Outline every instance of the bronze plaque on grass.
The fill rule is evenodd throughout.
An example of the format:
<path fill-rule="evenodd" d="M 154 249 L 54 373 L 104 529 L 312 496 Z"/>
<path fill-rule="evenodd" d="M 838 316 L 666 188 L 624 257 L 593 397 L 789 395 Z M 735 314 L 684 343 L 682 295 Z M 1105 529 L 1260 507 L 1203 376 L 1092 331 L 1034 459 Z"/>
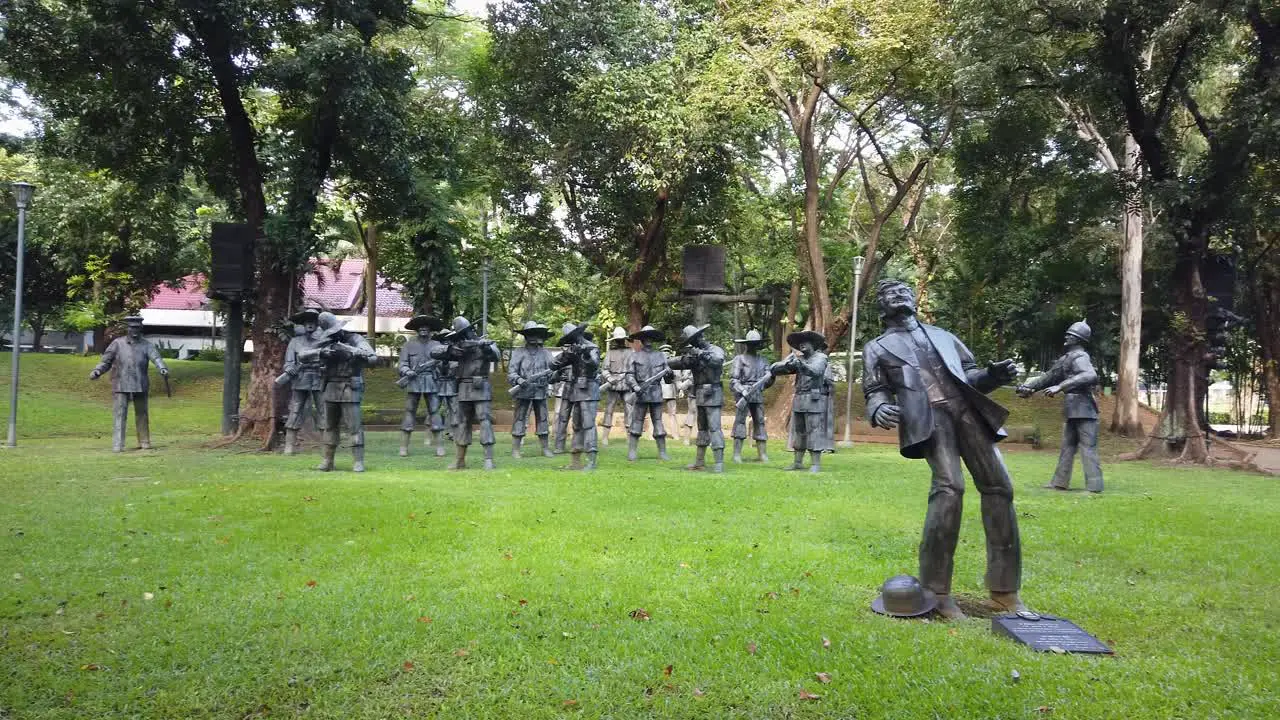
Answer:
<path fill-rule="evenodd" d="M 1037 619 L 1024 618 L 1017 615 L 996 616 L 992 620 L 992 630 L 997 634 L 1006 636 L 1038 651 L 1072 653 L 1113 654 L 1112 649 L 1070 621 L 1048 615 L 1042 615 Z"/>

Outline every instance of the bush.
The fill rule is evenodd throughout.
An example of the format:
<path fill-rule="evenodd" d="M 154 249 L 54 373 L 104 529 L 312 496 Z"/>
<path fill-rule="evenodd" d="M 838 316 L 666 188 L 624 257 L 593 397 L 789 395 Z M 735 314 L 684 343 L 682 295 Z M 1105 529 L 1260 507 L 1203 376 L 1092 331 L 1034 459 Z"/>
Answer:
<path fill-rule="evenodd" d="M 198 351 L 191 359 L 200 361 L 221 362 L 225 359 L 225 350 L 221 348 L 211 347 L 207 347 Z"/>

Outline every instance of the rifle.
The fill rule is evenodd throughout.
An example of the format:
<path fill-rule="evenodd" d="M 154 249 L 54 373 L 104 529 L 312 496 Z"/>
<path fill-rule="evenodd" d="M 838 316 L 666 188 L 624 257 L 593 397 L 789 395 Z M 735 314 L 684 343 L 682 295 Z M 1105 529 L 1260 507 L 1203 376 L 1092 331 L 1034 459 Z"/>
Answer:
<path fill-rule="evenodd" d="M 164 382 L 167 397 L 172 398 L 173 394 L 171 388 L 169 378 L 167 374 L 162 374 L 161 376 Z"/>
<path fill-rule="evenodd" d="M 652 376 L 637 384 L 633 392 L 637 392 L 643 389 L 664 377 L 670 371 L 669 367 L 664 369 Z"/>
<path fill-rule="evenodd" d="M 750 386 L 747 389 L 734 405 L 738 409 L 744 409 L 748 403 L 748 398 L 757 392 L 763 390 L 769 381 L 773 379 L 773 375 L 772 371 L 767 369 L 765 374 Z"/>
<path fill-rule="evenodd" d="M 413 369 L 415 376 L 430 370 L 439 365 L 440 360 L 432 359 L 423 362 Z M 407 375 L 402 375 L 395 383 L 399 388 L 403 389 L 407 387 L 414 378 Z"/>
<path fill-rule="evenodd" d="M 548 385 L 559 371 L 555 369 L 547 369 L 517 383 L 517 387 L 524 388 L 531 388 L 546 385 Z"/>

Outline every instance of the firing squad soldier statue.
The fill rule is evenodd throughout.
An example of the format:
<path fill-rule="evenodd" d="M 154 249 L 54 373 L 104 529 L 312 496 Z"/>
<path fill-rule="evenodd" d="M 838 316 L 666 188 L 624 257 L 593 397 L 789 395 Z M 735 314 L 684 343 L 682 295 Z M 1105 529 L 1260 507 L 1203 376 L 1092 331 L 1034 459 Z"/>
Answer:
<path fill-rule="evenodd" d="M 559 371 L 566 370 L 570 373 L 565 385 L 565 396 L 569 405 L 573 428 L 570 469 L 595 470 L 597 458 L 597 435 L 595 419 L 600 395 L 599 374 L 601 361 L 598 347 L 586 335 L 586 324 L 565 323 L 562 328 L 562 336 L 557 343 L 563 350 L 552 363 L 552 369 Z M 584 451 L 587 455 L 587 463 L 582 465 L 581 456 Z"/>
<path fill-rule="evenodd" d="M 300 354 L 316 345 L 317 339 L 319 309 L 307 308 L 290 317 L 295 332 L 286 349 L 282 372 L 274 381 L 280 387 L 290 385 L 290 398 L 285 427 L 284 455 L 294 455 L 297 451 L 298 434 L 303 426 L 305 415 L 312 415 L 317 430 L 323 433 L 325 429 L 324 422 L 323 402 L 321 396 L 324 386 L 324 366 L 317 355 L 304 363 L 300 358 Z"/>
<path fill-rule="evenodd" d="M 867 417 L 875 427 L 899 429 L 900 453 L 910 459 L 926 459 L 932 472 L 926 519 L 919 551 L 920 582 L 937 595 L 937 611 L 950 620 L 966 617 L 951 595 L 951 581 L 962 516 L 964 478 L 961 469 L 962 459 L 979 491 L 987 552 L 986 584 L 993 602 L 1003 610 L 1018 612 L 1027 610 L 1018 597 L 1021 579 L 1021 552 L 1011 479 L 995 443 L 1007 436 L 1002 427 L 1009 412 L 985 395 L 1014 377 L 1016 370 L 1012 360 L 989 363 L 985 368 L 979 367 L 967 347 L 950 332 L 917 321 L 914 294 L 908 286 L 897 280 L 882 280 L 877 287 L 877 297 L 886 332 L 864 346 L 864 389 Z"/>
<path fill-rule="evenodd" d="M 665 375 L 661 382 L 662 394 L 664 401 L 665 425 L 678 433 L 681 421 L 678 415 L 678 394 L 677 385 L 679 373 L 673 371 Z M 663 344 L 659 348 L 669 360 L 672 355 L 672 347 L 668 344 Z"/>
<path fill-rule="evenodd" d="M 631 414 L 631 423 L 629 429 L 628 461 L 637 460 L 638 440 L 642 434 L 646 415 L 650 416 L 653 435 L 661 461 L 670 460 L 666 447 L 666 431 L 663 419 L 665 401 L 661 382 L 670 373 L 666 353 L 653 348 L 653 343 L 664 339 L 664 334 L 649 324 L 627 338 L 641 343 L 641 348 L 632 351 L 626 378 L 628 389 L 634 399 Z"/>
<path fill-rule="evenodd" d="M 683 354 L 669 361 L 668 366 L 676 370 L 686 369 L 691 371 L 693 388 L 690 402 L 696 403 L 697 421 L 696 460 L 686 468 L 692 470 L 704 470 L 706 450 L 709 446 L 714 452 L 713 473 L 723 472 L 724 441 L 721 417 L 723 398 L 722 380 L 725 352 L 705 339 L 704 334 L 709 325 L 698 327 L 690 325 L 682 330 L 682 347 L 687 348 Z"/>
<path fill-rule="evenodd" d="M 766 447 L 768 438 L 765 417 L 763 390 L 771 385 L 773 380 L 767 359 L 760 355 L 759 351 L 764 342 L 762 334 L 755 330 L 749 330 L 745 338 L 735 339 L 735 343 L 742 345 L 745 351 L 733 358 L 730 374 L 730 387 L 736 403 L 734 425 L 731 433 L 734 440 L 733 462 L 741 464 L 743 446 L 747 435 L 747 417 L 751 416 L 752 436 L 755 442 L 760 463 L 768 462 Z"/>
<path fill-rule="evenodd" d="M 793 463 L 787 470 L 804 470 L 804 452 L 809 451 L 811 459 L 810 473 L 818 473 L 821 469 L 821 454 L 831 449 L 828 432 L 828 411 L 832 400 L 828 387 L 828 358 L 819 348 L 827 347 L 822 333 L 807 330 L 789 333 L 786 343 L 796 350 L 785 359 L 770 366 L 770 375 L 795 374 L 797 379 L 792 407 L 790 442 L 794 455 Z"/>
<path fill-rule="evenodd" d="M 399 357 L 399 378 L 396 383 L 406 394 L 405 410 L 401 426 L 401 442 L 399 454 L 402 458 L 408 456 L 411 437 L 417 423 L 416 416 L 421 401 L 425 398 L 427 407 L 424 422 L 431 431 L 427 445 L 436 444 L 439 454 L 443 454 L 442 432 L 444 428 L 444 422 L 440 414 L 440 399 L 437 395 L 436 371 L 441 362 L 430 355 L 443 344 L 433 338 L 433 333 L 441 329 L 442 323 L 439 319 L 425 315 L 417 315 L 405 324 L 405 329 L 416 333 L 415 337 L 409 339 L 402 348 Z"/>
<path fill-rule="evenodd" d="M 524 347 L 513 350 L 508 372 L 508 379 L 512 396 L 515 401 L 515 410 L 511 433 L 513 439 L 512 458 L 521 458 L 521 447 L 526 434 L 528 415 L 532 411 L 536 424 L 535 430 L 538 437 L 543 457 L 555 456 L 548 445 L 548 386 L 558 372 L 551 369 L 552 354 L 543 346 L 552 333 L 548 327 L 534 321 L 527 321 L 518 332 L 525 337 Z"/>
<path fill-rule="evenodd" d="M 464 469 L 467 450 L 471 442 L 472 424 L 480 424 L 480 441 L 484 450 L 484 470 L 494 470 L 493 452 L 495 441 L 491 409 L 492 389 L 489 377 L 492 363 L 501 357 L 496 343 L 484 337 L 477 337 L 474 326 L 464 317 L 460 316 L 454 319 L 448 343 L 433 351 L 432 358 L 457 362 L 454 375 L 458 383 L 457 388 L 458 408 L 453 432 L 457 450 L 456 461 L 448 467 L 458 470 Z"/>
<path fill-rule="evenodd" d="M 629 392 L 626 377 L 630 362 L 631 351 L 627 346 L 627 331 L 621 327 L 615 327 L 610 338 L 609 345 L 601 371 L 601 383 L 605 392 L 605 405 L 601 422 L 603 430 L 600 436 L 600 444 L 608 446 L 615 406 L 619 406 L 623 417 L 622 424 L 624 428 L 630 427 L 632 399 Z"/>
<path fill-rule="evenodd" d="M 94 381 L 110 369 L 112 373 L 113 410 L 113 452 L 122 452 L 124 448 L 128 407 L 131 401 L 134 406 L 136 431 L 139 449 L 151 449 L 149 429 L 149 380 L 148 367 L 152 362 L 167 382 L 169 372 L 155 345 L 142 336 L 143 319 L 139 316 L 129 316 L 124 319 L 126 326 L 126 335 L 113 340 L 89 376 Z"/>
<path fill-rule="evenodd" d="M 439 424 L 443 425 L 445 435 L 452 441 L 455 437 L 458 414 L 458 397 L 457 361 L 441 359 L 435 369 L 435 380 L 436 396 L 439 402 Z M 435 339 L 443 346 L 451 343 L 453 339 L 452 331 L 435 334 Z M 446 453 L 443 442 L 435 442 L 435 455 L 442 458 Z M 433 427 L 437 424 L 433 419 Z"/>
<path fill-rule="evenodd" d="M 361 411 L 364 388 L 363 368 L 376 361 L 376 353 L 363 336 L 345 330 L 345 324 L 330 312 L 321 312 L 318 317 L 319 328 L 315 345 L 299 353 L 299 360 L 304 363 L 318 360 L 324 363 L 324 388 L 322 394 L 325 410 L 324 416 L 325 440 L 323 459 L 317 470 L 332 471 L 341 428 L 345 425 L 351 439 L 354 472 L 363 472 L 365 439 Z"/>
<path fill-rule="evenodd" d="M 1040 390 L 1049 398 L 1059 393 L 1064 393 L 1064 412 L 1065 420 L 1059 461 L 1051 482 L 1044 487 L 1069 491 L 1076 449 L 1079 448 L 1088 492 L 1102 492 L 1104 483 L 1097 450 L 1098 434 L 1098 407 L 1092 390 L 1098 384 L 1098 377 L 1085 346 L 1091 339 L 1091 328 L 1082 321 L 1071 325 L 1065 333 L 1064 342 L 1065 352 L 1047 373 L 1018 387 L 1017 394 L 1025 398 Z"/>

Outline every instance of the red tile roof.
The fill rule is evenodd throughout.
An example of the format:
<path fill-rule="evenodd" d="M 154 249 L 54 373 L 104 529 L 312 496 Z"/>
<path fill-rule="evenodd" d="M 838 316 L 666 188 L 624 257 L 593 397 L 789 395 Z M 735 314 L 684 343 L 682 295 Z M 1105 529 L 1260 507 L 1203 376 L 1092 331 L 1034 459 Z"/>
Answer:
<path fill-rule="evenodd" d="M 165 310 L 199 310 L 206 309 L 208 300 L 204 292 L 205 286 L 205 279 L 203 275 L 197 274 L 183 278 L 180 287 L 176 289 L 164 284 L 158 286 L 155 293 L 147 307 L 148 309 Z"/>

